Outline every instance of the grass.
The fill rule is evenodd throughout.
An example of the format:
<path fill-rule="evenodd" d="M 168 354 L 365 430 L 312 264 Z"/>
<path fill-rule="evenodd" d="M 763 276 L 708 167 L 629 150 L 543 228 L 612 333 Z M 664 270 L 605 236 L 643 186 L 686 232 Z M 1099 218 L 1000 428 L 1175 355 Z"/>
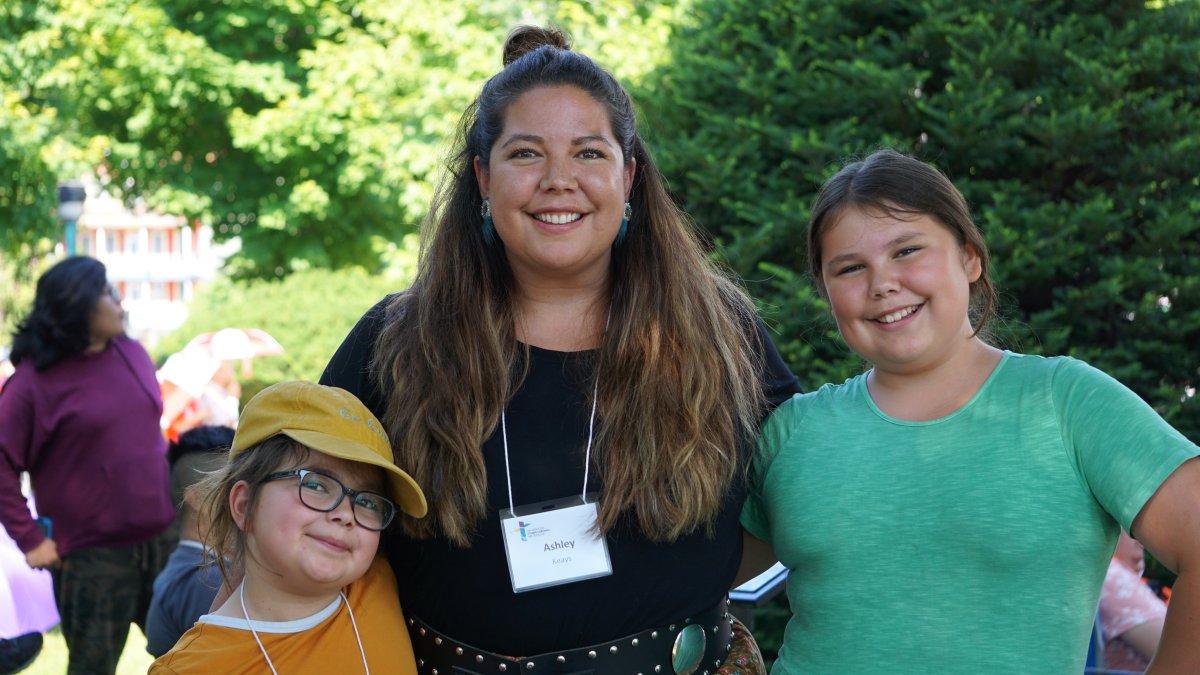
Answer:
<path fill-rule="evenodd" d="M 22 675 L 61 675 L 67 671 L 68 651 L 60 630 L 56 628 L 44 635 L 43 649 L 37 658 L 29 668 L 21 672 Z M 137 627 L 131 625 L 125 648 L 118 664 L 117 675 L 144 675 L 154 659 L 145 651 L 146 639 Z"/>

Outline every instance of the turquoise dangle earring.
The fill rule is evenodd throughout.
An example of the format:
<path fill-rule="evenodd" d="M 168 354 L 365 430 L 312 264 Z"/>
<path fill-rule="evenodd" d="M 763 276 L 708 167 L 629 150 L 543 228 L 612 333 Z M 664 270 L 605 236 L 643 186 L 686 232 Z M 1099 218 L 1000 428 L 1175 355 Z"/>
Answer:
<path fill-rule="evenodd" d="M 629 202 L 625 202 L 623 216 L 618 233 L 614 241 L 614 245 L 620 245 L 623 241 L 627 234 L 630 220 L 632 215 L 632 209 Z"/>
<path fill-rule="evenodd" d="M 486 245 L 491 246 L 495 244 L 496 234 L 491 209 L 490 198 L 485 197 L 481 205 L 480 214 L 482 218 L 482 236 Z"/>

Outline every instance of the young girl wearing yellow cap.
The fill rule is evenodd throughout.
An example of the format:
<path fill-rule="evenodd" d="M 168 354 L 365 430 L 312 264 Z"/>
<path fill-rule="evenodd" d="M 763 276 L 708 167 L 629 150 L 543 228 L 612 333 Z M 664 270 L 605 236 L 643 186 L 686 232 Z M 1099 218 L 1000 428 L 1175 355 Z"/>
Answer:
<path fill-rule="evenodd" d="M 395 466 L 387 437 L 377 419 L 352 395 L 340 389 L 303 382 L 286 382 L 266 388 L 246 405 L 225 467 L 202 483 L 208 527 L 204 537 L 219 561 L 226 559 L 245 573 L 226 601 L 212 613 L 202 616 L 171 650 L 152 665 L 149 673 L 321 673 L 342 672 L 415 673 L 415 664 L 397 597 L 396 582 L 385 560 L 375 558 L 381 534 L 399 510 L 421 518 L 427 507 L 421 490 L 407 474 Z M 220 561 L 226 580 L 232 579 Z"/>

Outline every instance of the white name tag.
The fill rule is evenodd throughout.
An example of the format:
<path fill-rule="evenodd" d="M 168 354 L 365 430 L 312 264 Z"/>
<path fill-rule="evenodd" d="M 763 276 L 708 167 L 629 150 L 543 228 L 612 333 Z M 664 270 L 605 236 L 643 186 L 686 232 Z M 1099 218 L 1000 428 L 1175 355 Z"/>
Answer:
<path fill-rule="evenodd" d="M 518 507 L 517 514 L 506 508 L 499 513 L 513 589 L 516 593 L 610 575 L 612 570 L 605 539 L 596 536 L 591 530 L 597 519 L 597 507 L 594 501 L 585 502 L 578 497 Z"/>

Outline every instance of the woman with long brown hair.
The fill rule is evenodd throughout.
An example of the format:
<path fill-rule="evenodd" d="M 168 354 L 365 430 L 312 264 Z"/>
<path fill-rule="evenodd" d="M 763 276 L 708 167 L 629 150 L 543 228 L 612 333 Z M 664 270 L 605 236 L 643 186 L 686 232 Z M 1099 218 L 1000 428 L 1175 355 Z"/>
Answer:
<path fill-rule="evenodd" d="M 321 379 L 358 394 L 385 424 L 397 459 L 427 492 L 430 514 L 423 520 L 402 518 L 389 549 L 421 672 L 498 672 L 516 668 L 548 672 L 705 672 L 727 660 L 732 628 L 723 602 L 742 557 L 738 511 L 744 497 L 744 467 L 760 422 L 768 410 L 798 389 L 741 288 L 707 258 L 687 219 L 673 203 L 637 132 L 632 100 L 610 73 L 570 48 L 559 31 L 525 27 L 514 29 L 505 45 L 504 69 L 489 80 L 461 122 L 459 142 L 428 218 L 416 283 L 373 307 L 348 336 Z"/>

